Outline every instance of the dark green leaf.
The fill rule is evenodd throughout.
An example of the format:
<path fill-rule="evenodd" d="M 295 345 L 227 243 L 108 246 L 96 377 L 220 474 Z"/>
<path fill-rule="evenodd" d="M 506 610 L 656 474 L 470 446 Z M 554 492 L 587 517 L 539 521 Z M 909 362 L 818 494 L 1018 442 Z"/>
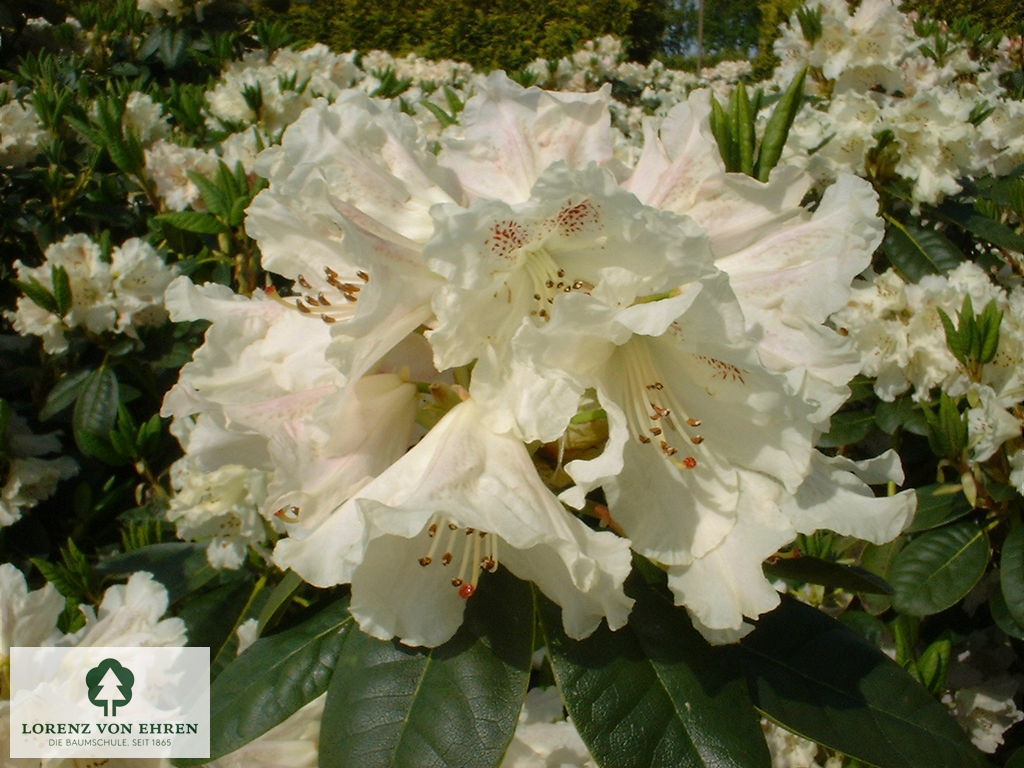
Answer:
<path fill-rule="evenodd" d="M 795 558 L 780 558 L 764 565 L 764 571 L 770 578 L 781 578 L 803 583 L 819 584 L 830 587 L 843 589 L 849 592 L 873 594 L 892 594 L 892 588 L 884 579 L 864 569 L 809 556 L 802 556 Z"/>
<path fill-rule="evenodd" d="M 875 410 L 875 422 L 880 429 L 887 434 L 892 434 L 901 429 L 922 436 L 926 436 L 928 431 L 927 422 L 921 409 L 908 395 L 891 402 L 880 401 Z"/>
<path fill-rule="evenodd" d="M 1007 536 L 1003 544 L 1000 559 L 1000 579 L 1001 589 L 1009 612 L 1016 623 L 1024 626 L 1024 525 L 1015 525 Z"/>
<path fill-rule="evenodd" d="M 939 527 L 958 519 L 971 512 L 972 508 L 958 487 L 946 484 L 934 484 L 915 489 L 918 504 L 914 518 L 907 530 L 912 533 Z"/>
<path fill-rule="evenodd" d="M 182 604 L 178 613 L 187 625 L 189 644 L 193 646 L 203 646 L 211 648 L 211 652 L 221 646 L 229 636 L 234 633 L 239 611 L 246 605 L 246 599 L 252 588 L 252 580 L 243 568 L 224 578 L 224 583 L 197 595 L 191 595 Z"/>
<path fill-rule="evenodd" d="M 987 765 L 942 704 L 885 654 L 819 610 L 787 598 L 779 608 L 759 619 L 756 630 L 741 642 L 742 656 L 754 701 L 767 716 L 802 735 L 864 762 L 888 768 L 980 768 Z"/>
<path fill-rule="evenodd" d="M 669 768 L 706 766 L 748 768 L 771 765 L 756 715 L 734 660 L 735 648 L 710 646 L 692 627 L 684 610 L 636 579 L 630 579 L 628 591 L 637 601 L 627 626 L 611 633 L 604 624 L 585 641 L 575 641 L 564 635 L 559 609 L 541 597 L 539 614 L 555 677 L 569 714 L 595 759 L 602 766 L 643 766 L 647 768 Z"/>
<path fill-rule="evenodd" d="M 56 304 L 57 314 L 63 317 L 71 309 L 73 301 L 71 288 L 68 274 L 63 265 L 51 265 L 51 279 L 54 287 L 53 292 Z"/>
<path fill-rule="evenodd" d="M 210 758 L 179 760 L 179 765 L 200 765 L 229 753 L 258 737 L 325 692 L 332 677 L 338 659 L 350 638 L 356 634 L 354 621 L 348 612 L 348 600 L 343 598 L 301 624 L 272 636 L 258 639 L 249 649 L 228 665 L 211 685 L 211 731 Z"/>
<path fill-rule="evenodd" d="M 103 561 L 97 566 L 97 570 L 106 574 L 124 574 L 142 570 L 150 572 L 168 591 L 169 600 L 173 603 L 190 593 L 199 589 L 216 577 L 218 573 L 208 562 L 205 544 L 181 542 L 169 542 L 151 545 L 112 557 Z"/>
<path fill-rule="evenodd" d="M 202 234 L 216 234 L 228 231 L 228 227 L 212 215 L 206 213 L 191 211 L 181 211 L 161 214 L 154 217 L 155 221 L 168 224 L 184 231 Z"/>
<path fill-rule="evenodd" d="M 754 175 L 760 181 L 768 181 L 771 171 L 779 161 L 791 127 L 803 103 L 803 89 L 807 71 L 806 66 L 795 77 L 781 97 L 768 120 L 755 164 Z"/>
<path fill-rule="evenodd" d="M 754 154 L 756 114 L 752 111 L 745 85 L 741 82 L 736 87 L 737 98 L 736 103 L 737 114 L 735 122 L 738 147 L 739 171 L 748 175 L 754 175 Z"/>
<path fill-rule="evenodd" d="M 959 203 L 946 202 L 938 209 L 938 213 L 942 218 L 955 223 L 972 234 L 998 247 L 1019 252 L 1024 250 L 1024 237 L 1003 224 L 978 212 L 971 206 Z"/>
<path fill-rule="evenodd" d="M 710 98 L 711 110 L 709 119 L 712 132 L 718 146 L 720 154 L 728 169 L 729 159 L 732 153 L 733 142 L 729 118 L 713 94 Z"/>
<path fill-rule="evenodd" d="M 969 519 L 925 532 L 917 537 L 895 558 L 889 577 L 894 590 L 894 603 L 897 609 L 910 615 L 925 616 L 939 612 L 951 606 L 967 594 L 984 574 L 989 561 L 989 547 L 986 532 Z"/>
<path fill-rule="evenodd" d="M 928 274 L 943 274 L 953 269 L 965 260 L 963 253 L 944 235 L 932 229 L 926 229 L 889 218 L 889 223 L 883 244 L 883 249 L 891 264 L 911 282 L 916 282 L 922 277 Z"/>
<path fill-rule="evenodd" d="M 0 457 L 1 459 L 7 446 L 6 435 L 7 428 L 9 423 L 12 410 L 10 404 L 4 399 L 0 397 Z"/>
<path fill-rule="evenodd" d="M 1024 639 L 1024 625 L 1018 624 L 1010 613 L 1003 595 L 1001 587 L 997 584 L 990 595 L 988 604 L 990 615 L 997 626 L 1008 635 L 1020 639 Z"/>
<path fill-rule="evenodd" d="M 231 200 L 229 195 L 215 183 L 204 176 L 193 171 L 188 171 L 188 177 L 198 188 L 207 207 L 215 216 L 225 220 L 230 216 Z"/>
<path fill-rule="evenodd" d="M 20 281 L 16 280 L 12 281 L 28 298 L 45 311 L 58 314 L 58 308 L 56 299 L 51 292 L 34 278 L 30 278 L 28 281 Z"/>
<path fill-rule="evenodd" d="M 75 403 L 72 420 L 75 441 L 81 451 L 87 455 L 102 458 L 103 449 L 97 447 L 115 426 L 119 397 L 117 377 L 110 368 L 102 367 L 92 372 L 86 379 Z"/>
<path fill-rule="evenodd" d="M 818 438 L 817 445 L 821 447 L 837 447 L 856 443 L 865 438 L 871 431 L 875 423 L 874 414 L 868 410 L 841 411 L 832 417 L 829 431 Z"/>
<path fill-rule="evenodd" d="M 371 768 L 444 768 L 448 766 L 491 768 L 500 764 L 511 739 L 527 688 L 533 644 L 533 614 L 529 587 L 503 571 L 485 577 L 467 606 L 464 623 L 452 639 L 436 649 L 409 648 L 396 641 L 380 641 L 355 631 L 339 658 L 326 700 L 320 743 L 320 766 Z"/>

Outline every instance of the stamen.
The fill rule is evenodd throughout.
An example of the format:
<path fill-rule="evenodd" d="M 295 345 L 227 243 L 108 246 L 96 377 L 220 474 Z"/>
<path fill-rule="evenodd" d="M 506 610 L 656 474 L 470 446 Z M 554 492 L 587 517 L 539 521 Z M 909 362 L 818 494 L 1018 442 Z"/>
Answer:
<path fill-rule="evenodd" d="M 459 525 L 435 514 L 428 522 L 426 532 L 431 544 L 429 551 L 416 560 L 421 567 L 430 567 L 435 561 L 435 556 L 441 545 L 440 537 L 436 536 L 440 524 L 446 525 L 449 531 L 440 560 L 442 566 L 454 565 L 457 559 L 457 573 L 450 580 L 451 585 L 459 590 L 460 597 L 467 598 L 475 594 L 481 571 L 493 572 L 498 568 L 497 539 L 486 531 L 470 527 L 462 529 L 463 536 L 461 549 L 455 546 L 455 540 L 460 529 Z"/>

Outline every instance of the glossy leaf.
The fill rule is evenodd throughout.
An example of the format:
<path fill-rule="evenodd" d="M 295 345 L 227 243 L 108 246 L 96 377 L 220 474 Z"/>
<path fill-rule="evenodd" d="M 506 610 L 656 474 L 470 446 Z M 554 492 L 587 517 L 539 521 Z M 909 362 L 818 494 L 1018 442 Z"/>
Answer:
<path fill-rule="evenodd" d="M 481 580 L 477 593 L 468 603 L 463 625 L 449 642 L 437 648 L 410 648 L 395 641 L 381 641 L 354 630 L 337 663 L 327 696 L 320 737 L 320 765 L 332 768 L 404 768 L 409 765 L 418 768 L 493 768 L 500 764 L 512 735 L 527 689 L 533 645 L 533 617 L 529 586 L 502 571 Z"/>
<path fill-rule="evenodd" d="M 93 373 L 93 369 L 83 369 L 68 374 L 59 380 L 50 391 L 42 408 L 39 415 L 40 420 L 48 420 L 75 402 L 89 376 Z"/>
<path fill-rule="evenodd" d="M 922 533 L 897 555 L 888 578 L 894 589 L 894 602 L 896 609 L 914 616 L 924 616 L 939 612 L 951 606 L 967 594 L 983 575 L 989 561 L 989 547 L 986 532 L 969 519 Z"/>
<path fill-rule="evenodd" d="M 944 235 L 932 229 L 926 229 L 889 218 L 889 223 L 883 243 L 883 249 L 891 264 L 908 279 L 914 283 L 927 274 L 943 274 L 951 270 L 965 260 L 963 253 Z"/>
<path fill-rule="evenodd" d="M 946 484 L 933 484 L 915 489 L 917 497 L 917 507 L 914 518 L 907 530 L 909 532 L 918 532 L 938 527 L 954 521 L 970 513 L 972 509 L 958 486 Z"/>
<path fill-rule="evenodd" d="M 759 619 L 756 630 L 741 642 L 741 660 L 748 676 L 751 693 L 758 708 L 773 720 L 802 735 L 862 761 L 886 768 L 980 768 L 987 764 L 945 708 L 909 674 L 877 648 L 819 610 L 787 598 L 779 608 Z"/>
<path fill-rule="evenodd" d="M 850 592 L 887 595 L 892 593 L 892 588 L 884 579 L 867 570 L 810 556 L 804 556 L 795 558 L 781 558 L 764 565 L 764 572 L 771 578 L 779 578 L 843 589 Z"/>
<path fill-rule="evenodd" d="M 771 764 L 754 710 L 733 657 L 735 648 L 709 645 L 692 627 L 684 609 L 672 605 L 669 597 L 633 579 L 628 591 L 637 601 L 627 626 L 611 633 L 604 624 L 587 640 L 575 641 L 563 634 L 559 609 L 539 595 L 540 619 L 556 680 L 572 720 L 598 764 L 610 768 L 621 766 L 642 766 L 646 768 L 717 767 L 755 768 Z"/>
<path fill-rule="evenodd" d="M 1008 610 L 1014 621 L 1018 624 L 1024 626 L 1024 525 L 1016 525 L 1009 533 L 1003 543 L 1000 559 L 1000 587 Z"/>
<path fill-rule="evenodd" d="M 85 381 L 75 404 L 72 421 L 75 440 L 80 450 L 87 455 L 101 457 L 101 450 L 99 446 L 115 425 L 119 400 L 119 391 L 117 377 L 110 368 L 102 367 L 91 373 Z"/>
<path fill-rule="evenodd" d="M 171 604 L 190 593 L 204 586 L 217 576 L 218 571 L 210 565 L 206 555 L 206 544 L 183 542 L 167 542 L 147 546 L 117 555 L 102 561 L 97 567 L 98 572 L 110 575 L 127 574 L 141 570 L 149 571 L 167 590 Z"/>
<path fill-rule="evenodd" d="M 210 759 L 215 759 L 235 750 L 264 733 L 325 692 L 334 674 L 336 663 L 350 638 L 357 634 L 354 621 L 348 611 L 348 599 L 343 599 L 329 606 L 310 619 L 286 631 L 260 639 L 224 669 L 211 685 L 211 732 Z M 208 759 L 180 760 L 181 765 L 204 765 Z"/>
<path fill-rule="evenodd" d="M 856 443 L 864 439 L 871 431 L 876 423 L 872 411 L 860 410 L 839 412 L 832 417 L 829 431 L 818 438 L 817 445 L 821 447 L 837 447 Z"/>
<path fill-rule="evenodd" d="M 760 181 L 768 181 L 771 171 L 779 161 L 791 127 L 803 103 L 804 82 L 807 74 L 807 68 L 803 68 L 794 78 L 776 105 L 766 125 L 764 135 L 758 153 L 753 175 Z"/>

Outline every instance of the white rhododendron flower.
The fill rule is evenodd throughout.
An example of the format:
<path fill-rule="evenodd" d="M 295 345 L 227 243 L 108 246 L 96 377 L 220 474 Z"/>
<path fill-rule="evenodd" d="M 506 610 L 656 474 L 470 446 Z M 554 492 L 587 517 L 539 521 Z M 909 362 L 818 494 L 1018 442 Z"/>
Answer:
<path fill-rule="evenodd" d="M 460 625 L 465 602 L 475 592 L 481 571 L 497 569 L 499 563 L 521 578 L 534 581 L 543 592 L 562 606 L 566 632 L 575 638 L 589 635 L 604 616 L 613 629 L 625 623 L 632 601 L 624 596 L 621 585 L 630 569 L 628 542 L 608 532 L 594 532 L 565 510 L 537 474 L 524 445 L 513 436 L 490 432 L 477 405 L 469 399 L 454 408 L 413 448 L 305 537 L 291 537 L 278 543 L 275 558 L 280 566 L 291 568 L 316 586 L 352 583 L 351 611 L 365 632 L 385 639 L 397 636 L 410 645 L 438 645 L 451 637 Z"/>
<path fill-rule="evenodd" d="M 708 98 L 700 94 L 644 127 L 645 144 L 632 170 L 618 160 L 607 90 L 578 95 L 524 89 L 497 72 L 481 82 L 435 154 L 410 116 L 356 91 L 312 104 L 254 164 L 269 183 L 247 210 L 246 230 L 260 245 L 264 267 L 292 283 L 288 289 L 243 299 L 218 286 L 172 285 L 166 301 L 175 319 L 211 319 L 207 340 L 165 401 L 163 413 L 189 423 L 174 427 L 199 467 L 247 466 L 267 473 L 264 517 L 284 529 L 273 559 L 315 585 L 352 584 L 352 612 L 368 634 L 434 646 L 452 637 L 483 573 L 503 565 L 561 604 L 568 634 L 583 638 L 604 618 L 613 629 L 625 623 L 631 601 L 622 593 L 631 548 L 666 567 L 675 596 L 711 640 L 733 640 L 779 600 L 759 564 L 799 534 L 825 527 L 882 542 L 898 534 L 914 506 L 912 493 L 875 501 L 867 484 L 902 479 L 892 455 L 865 465 L 823 457 L 811 447 L 845 397 L 858 360 L 850 341 L 824 325 L 850 298 L 850 280 L 866 268 L 882 233 L 869 185 L 842 175 L 812 215 L 799 205 L 812 183 L 800 170 L 780 167 L 766 184 L 724 170 L 708 126 Z M 590 441 L 551 477 L 550 491 L 527 447 L 530 442 L 566 447 L 564 436 L 581 422 Z M 600 488 L 612 531 L 594 532 L 563 505 L 592 511 Z"/>
<path fill-rule="evenodd" d="M 99 244 L 84 234 L 73 234 L 46 248 L 44 261 L 39 267 L 29 267 L 19 260 L 15 262 L 19 280 L 37 283 L 51 293 L 54 289 L 53 270 L 62 267 L 67 273 L 71 297 L 71 307 L 63 317 L 42 308 L 26 295 L 18 299 L 16 311 L 4 313 L 18 332 L 41 337 L 44 349 L 52 353 L 64 352 L 68 347 L 67 330 L 79 327 L 90 333 L 116 332 L 136 336 L 136 327 L 157 324 L 167 318 L 162 305 L 164 290 L 176 274 L 176 268 L 167 265 L 158 251 L 141 238 L 132 238 L 111 250 L 109 261 L 103 258 Z"/>
<path fill-rule="evenodd" d="M 61 451 L 61 444 L 55 433 L 41 435 L 32 433 L 24 420 L 16 414 L 10 413 L 5 430 L 0 435 L 0 466 L 4 473 L 4 480 L 0 492 L 0 528 L 18 522 L 26 510 L 53 494 L 59 482 L 72 476 L 78 471 L 78 464 L 70 457 L 40 458 Z"/>
<path fill-rule="evenodd" d="M 40 150 L 40 146 L 49 134 L 39 121 L 35 111 L 30 104 L 24 104 L 17 101 L 11 101 L 0 106 L 0 166 L 15 167 L 24 165 L 33 159 Z"/>

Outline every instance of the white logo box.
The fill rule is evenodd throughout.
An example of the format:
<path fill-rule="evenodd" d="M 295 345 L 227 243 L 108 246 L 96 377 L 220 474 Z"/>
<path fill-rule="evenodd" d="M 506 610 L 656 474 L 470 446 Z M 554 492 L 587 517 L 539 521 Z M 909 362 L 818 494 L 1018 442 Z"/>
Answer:
<path fill-rule="evenodd" d="M 210 648 L 74 647 L 15 647 L 11 649 L 10 758 L 114 758 L 131 757 L 200 758 L 209 756 L 210 728 Z"/>

